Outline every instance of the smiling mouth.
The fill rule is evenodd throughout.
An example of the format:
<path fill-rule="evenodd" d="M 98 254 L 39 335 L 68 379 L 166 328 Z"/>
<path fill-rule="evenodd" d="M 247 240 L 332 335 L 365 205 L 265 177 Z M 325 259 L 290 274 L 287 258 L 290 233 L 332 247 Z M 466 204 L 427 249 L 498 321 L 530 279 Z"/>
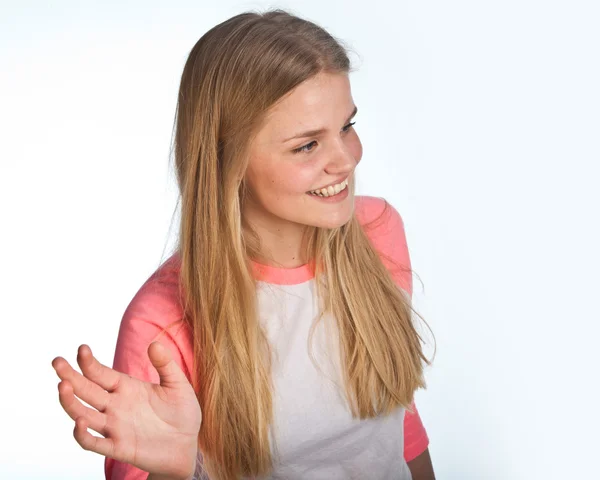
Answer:
<path fill-rule="evenodd" d="M 349 182 L 349 178 L 347 178 L 338 184 L 324 188 L 307 192 L 307 194 L 316 196 L 327 197 L 335 196 L 347 188 Z"/>

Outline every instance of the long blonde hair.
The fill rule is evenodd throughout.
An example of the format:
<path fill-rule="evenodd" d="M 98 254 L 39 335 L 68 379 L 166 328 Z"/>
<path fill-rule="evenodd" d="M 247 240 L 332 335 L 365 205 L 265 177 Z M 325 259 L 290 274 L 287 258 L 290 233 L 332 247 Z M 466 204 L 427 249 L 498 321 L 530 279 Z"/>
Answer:
<path fill-rule="evenodd" d="M 192 48 L 182 74 L 177 107 L 174 150 L 177 177 L 181 198 L 181 223 L 177 248 L 181 260 L 180 279 L 184 317 L 193 331 L 194 359 L 193 383 L 204 416 L 198 439 L 206 470 L 213 479 L 226 480 L 268 474 L 272 467 L 268 430 L 273 417 L 270 346 L 258 320 L 256 286 L 251 260 L 259 258 L 260 240 L 240 214 L 249 193 L 244 178 L 248 160 L 248 149 L 269 108 L 300 83 L 321 72 L 349 73 L 350 61 L 341 43 L 317 25 L 280 9 L 263 13 L 247 12 L 235 16 L 210 29 Z M 355 216 L 345 226 L 333 229 L 311 229 L 307 243 L 307 257 L 314 260 L 317 291 L 325 312 L 330 312 L 338 327 L 340 352 L 347 398 L 354 417 L 367 418 L 388 413 L 399 406 L 410 408 L 416 388 L 424 388 L 423 363 L 429 364 L 421 349 L 421 340 L 412 323 L 410 298 L 398 288 Z"/>

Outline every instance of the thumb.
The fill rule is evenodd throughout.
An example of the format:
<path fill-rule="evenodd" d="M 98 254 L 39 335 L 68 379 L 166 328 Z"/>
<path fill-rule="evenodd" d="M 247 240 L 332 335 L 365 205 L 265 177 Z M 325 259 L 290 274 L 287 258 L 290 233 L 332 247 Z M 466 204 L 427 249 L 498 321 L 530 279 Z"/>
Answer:
<path fill-rule="evenodd" d="M 160 381 L 160 385 L 166 387 L 175 387 L 179 386 L 183 383 L 188 384 L 189 382 L 185 375 L 175 361 L 173 360 L 169 351 L 164 345 L 157 341 L 150 343 L 147 351 L 149 359 L 159 374 Z"/>

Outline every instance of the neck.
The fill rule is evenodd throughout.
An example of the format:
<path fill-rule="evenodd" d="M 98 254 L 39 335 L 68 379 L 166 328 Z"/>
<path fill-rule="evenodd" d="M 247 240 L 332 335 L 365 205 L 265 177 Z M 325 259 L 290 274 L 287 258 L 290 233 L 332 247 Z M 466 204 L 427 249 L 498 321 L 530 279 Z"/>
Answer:
<path fill-rule="evenodd" d="M 310 262 L 306 252 L 306 235 L 311 227 L 304 225 L 286 221 L 281 219 L 269 219 L 253 216 L 252 221 L 248 222 L 260 239 L 260 250 L 253 259 L 258 263 L 271 266 L 283 268 L 297 268 Z"/>
<path fill-rule="evenodd" d="M 255 224 L 253 226 L 260 239 L 260 252 L 254 260 L 259 263 L 272 266 L 284 268 L 295 268 L 308 263 L 305 246 L 303 240 L 305 230 L 305 226 L 296 225 L 301 228 L 265 228 Z"/>

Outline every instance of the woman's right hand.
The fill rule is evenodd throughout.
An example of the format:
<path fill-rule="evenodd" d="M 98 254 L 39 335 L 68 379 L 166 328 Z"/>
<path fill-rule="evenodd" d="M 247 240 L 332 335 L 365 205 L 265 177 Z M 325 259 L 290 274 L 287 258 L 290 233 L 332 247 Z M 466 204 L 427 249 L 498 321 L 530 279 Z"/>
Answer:
<path fill-rule="evenodd" d="M 167 348 L 158 342 L 153 342 L 148 349 L 149 359 L 158 372 L 161 384 L 148 383 L 116 371 L 99 363 L 94 357 L 88 345 L 81 345 L 78 350 L 77 361 L 83 375 L 73 369 L 63 357 L 56 357 L 51 363 L 61 381 L 58 385 L 60 403 L 69 416 L 75 421 L 74 436 L 81 447 L 119 461 L 129 463 L 152 474 L 176 478 L 188 478 L 193 474 L 196 463 L 198 435 L 202 419 L 201 410 L 193 388 L 180 368 L 172 359 Z M 104 438 L 91 435 L 86 428 L 99 432 Z M 79 398 L 94 408 L 85 407 Z"/>

